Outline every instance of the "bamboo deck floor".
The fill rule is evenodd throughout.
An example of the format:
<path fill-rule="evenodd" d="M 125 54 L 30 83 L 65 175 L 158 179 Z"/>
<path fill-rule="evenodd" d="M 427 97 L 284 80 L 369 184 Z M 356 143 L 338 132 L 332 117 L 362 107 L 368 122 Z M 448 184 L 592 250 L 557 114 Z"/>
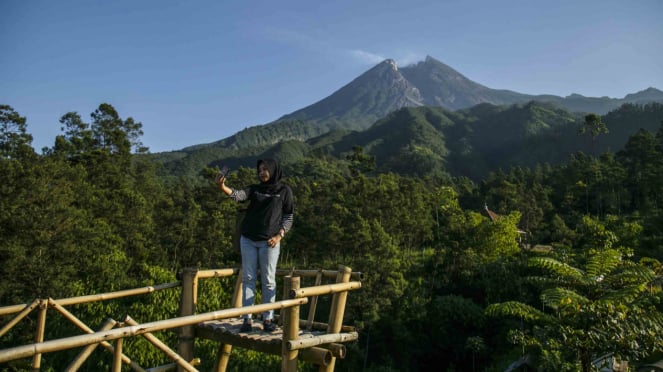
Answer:
<path fill-rule="evenodd" d="M 199 323 L 196 327 L 196 337 L 217 341 L 262 352 L 266 352 L 274 354 L 280 354 L 282 345 L 283 330 L 280 326 L 273 333 L 263 332 L 262 322 L 254 319 L 252 332 L 239 332 L 243 320 L 239 318 L 230 318 Z M 308 338 L 326 334 L 322 331 L 299 330 L 299 338 Z"/>

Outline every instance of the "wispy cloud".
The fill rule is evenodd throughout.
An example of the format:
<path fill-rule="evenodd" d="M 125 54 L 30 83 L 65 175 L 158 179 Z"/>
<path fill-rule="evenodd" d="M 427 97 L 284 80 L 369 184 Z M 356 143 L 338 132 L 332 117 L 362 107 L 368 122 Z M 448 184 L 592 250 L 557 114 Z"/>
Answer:
<path fill-rule="evenodd" d="M 353 63 L 357 63 L 363 66 L 372 66 L 382 62 L 387 59 L 392 59 L 396 61 L 399 66 L 405 66 L 425 60 L 425 54 L 417 53 L 409 51 L 399 51 L 388 55 L 363 49 L 347 49 L 338 47 L 324 37 L 321 32 L 316 32 L 304 33 L 284 28 L 268 28 L 264 33 L 269 39 L 286 44 L 307 50 L 312 53 L 347 58 Z"/>
<path fill-rule="evenodd" d="M 387 59 L 383 56 L 370 52 L 363 50 L 351 50 L 350 52 L 351 56 L 360 62 L 360 63 L 365 64 L 372 65 L 377 64 Z"/>
<path fill-rule="evenodd" d="M 395 60 L 398 66 L 406 66 L 425 60 L 425 55 L 419 53 L 407 52 L 398 52 L 393 55 L 386 56 L 364 50 L 351 50 L 350 53 L 354 59 L 363 64 L 372 65 L 378 64 L 386 59 L 391 59 Z"/>
<path fill-rule="evenodd" d="M 420 62 L 425 60 L 426 55 L 425 55 L 418 53 L 410 52 L 407 52 L 403 53 L 399 53 L 399 56 L 395 57 L 396 63 L 397 61 L 398 66 L 405 66 Z"/>

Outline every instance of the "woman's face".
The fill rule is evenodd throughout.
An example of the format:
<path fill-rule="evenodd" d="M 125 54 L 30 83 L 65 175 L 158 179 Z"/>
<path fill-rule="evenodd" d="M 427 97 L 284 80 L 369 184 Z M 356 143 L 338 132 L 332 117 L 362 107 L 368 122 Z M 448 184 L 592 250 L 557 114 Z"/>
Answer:
<path fill-rule="evenodd" d="M 269 181 L 271 175 L 270 174 L 269 170 L 265 164 L 261 163 L 258 168 L 258 177 L 260 181 L 264 183 L 268 181 Z"/>

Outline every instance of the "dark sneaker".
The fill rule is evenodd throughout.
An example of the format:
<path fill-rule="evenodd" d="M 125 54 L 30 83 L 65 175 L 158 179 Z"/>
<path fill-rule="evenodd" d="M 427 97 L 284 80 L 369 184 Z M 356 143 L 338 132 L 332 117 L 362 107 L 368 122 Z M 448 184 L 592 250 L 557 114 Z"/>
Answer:
<path fill-rule="evenodd" d="M 263 321 L 263 331 L 267 332 L 271 332 L 270 333 L 275 331 L 277 327 L 277 325 L 270 320 L 267 320 Z"/>
<path fill-rule="evenodd" d="M 250 319 L 246 318 L 245 318 L 241 327 L 240 328 L 240 332 L 245 332 L 243 333 L 250 332 L 252 329 L 252 322 Z"/>

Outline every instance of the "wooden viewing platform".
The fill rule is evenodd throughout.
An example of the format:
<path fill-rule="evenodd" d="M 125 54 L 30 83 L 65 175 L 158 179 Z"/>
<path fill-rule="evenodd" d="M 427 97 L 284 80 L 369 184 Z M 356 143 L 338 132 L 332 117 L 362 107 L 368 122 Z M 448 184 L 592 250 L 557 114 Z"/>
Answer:
<path fill-rule="evenodd" d="M 29 304 L 0 307 L 0 316 L 16 314 L 0 331 L 1 337 L 34 310 L 39 312 L 35 343 L 0 350 L 0 363 L 32 357 L 32 370 L 40 370 L 41 354 L 83 347 L 78 355 L 65 370 L 77 371 L 98 345 L 113 354 L 112 371 L 121 372 L 123 363 L 135 371 L 147 371 L 126 355 L 123 349 L 123 340 L 128 337 L 142 336 L 166 355 L 173 363 L 148 369 L 152 371 L 198 371 L 194 366 L 200 363 L 200 359 L 194 356 L 194 342 L 197 337 L 219 342 L 220 346 L 214 363 L 213 371 L 226 371 L 233 346 L 282 356 L 281 371 L 296 371 L 298 360 L 318 365 L 320 371 L 333 371 L 336 358 L 344 358 L 346 354 L 345 343 L 357 340 L 358 334 L 354 328 L 342 324 L 348 292 L 361 288 L 362 273 L 354 272 L 344 266 L 339 266 L 338 271 L 322 270 L 277 270 L 277 276 L 283 277 L 283 300 L 245 307 L 241 306 L 241 269 L 201 270 L 193 268 L 185 269 L 181 274 L 180 282 L 108 293 L 61 299 L 37 299 Z M 181 286 L 180 308 L 178 317 L 139 324 L 128 315 L 120 322 L 109 318 L 96 332 L 63 306 L 108 300 L 149 293 Z M 231 307 L 196 315 L 199 279 L 226 277 L 237 275 Z M 84 334 L 53 340 L 43 340 L 47 309 L 54 310 L 82 330 Z M 277 331 L 271 333 L 263 332 L 261 323 L 255 323 L 251 332 L 239 333 L 243 315 L 261 313 L 270 310 L 281 311 L 275 319 L 279 325 Z M 315 316 L 319 297 L 331 295 L 328 318 L 326 323 L 316 321 Z M 159 340 L 153 333 L 171 329 L 178 334 L 177 352 Z M 314 282 L 312 286 L 301 287 L 302 279 Z M 307 317 L 300 320 L 300 312 L 302 308 L 307 310 Z"/>
<path fill-rule="evenodd" d="M 281 308 L 281 315 L 274 318 L 281 326 L 273 333 L 264 332 L 260 322 L 254 322 L 252 332 L 239 332 L 243 321 L 240 317 L 210 320 L 187 327 L 183 327 L 180 332 L 179 353 L 185 360 L 193 360 L 193 340 L 197 337 L 219 342 L 220 346 L 213 371 L 226 371 L 233 346 L 282 356 L 281 371 L 296 371 L 298 359 L 320 366 L 320 371 L 333 371 L 336 358 L 345 358 L 346 350 L 344 343 L 357 340 L 359 335 L 354 328 L 342 325 L 348 291 L 361 288 L 362 273 L 352 273 L 350 268 L 339 266 L 339 271 L 319 270 L 277 270 L 277 276 L 283 276 L 283 286 L 284 300 L 302 299 L 304 304 L 308 304 L 308 317 L 300 320 L 300 306 Z M 194 314 L 197 301 L 197 279 L 233 275 L 238 275 L 232 299 L 232 307 L 241 308 L 242 298 L 242 272 L 199 271 L 195 269 L 186 269 L 182 274 L 182 301 L 180 305 L 180 316 L 189 316 Z M 333 295 L 327 323 L 316 322 L 315 316 L 318 299 L 322 295 Z M 301 287 L 301 278 L 314 278 L 314 285 L 310 287 Z M 323 285 L 323 279 L 332 280 L 335 283 Z M 259 306 L 269 306 L 267 303 Z"/>

